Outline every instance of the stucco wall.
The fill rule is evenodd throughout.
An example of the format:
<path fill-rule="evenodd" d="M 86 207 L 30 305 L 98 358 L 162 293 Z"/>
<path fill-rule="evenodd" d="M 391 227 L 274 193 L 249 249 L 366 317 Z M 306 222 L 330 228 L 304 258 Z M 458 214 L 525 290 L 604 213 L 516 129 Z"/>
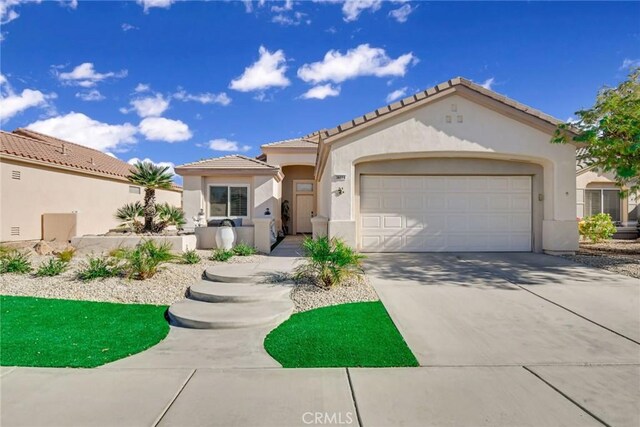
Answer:
<path fill-rule="evenodd" d="M 314 166 L 316 159 L 316 151 L 306 150 L 305 151 L 299 150 L 297 153 L 295 149 L 270 149 L 266 148 L 262 150 L 267 156 L 267 163 L 274 166 L 279 166 L 281 167 L 293 165 L 301 165 Z"/>
<path fill-rule="evenodd" d="M 138 195 L 129 192 L 130 183 L 51 168 L 32 165 L 3 158 L 0 162 L 0 216 L 1 232 L 0 241 L 36 240 L 42 237 L 42 215 L 48 213 L 67 213 L 78 212 L 76 234 L 80 236 L 86 234 L 101 234 L 120 224 L 114 217 L 115 211 L 124 204 L 143 199 L 144 192 L 143 188 Z M 167 202 L 172 205 L 181 207 L 181 192 L 175 191 L 158 190 L 156 194 L 158 203 Z M 11 236 L 11 227 L 20 227 L 20 236 Z M 20 171 L 20 180 L 12 179 L 12 171 Z"/>
<path fill-rule="evenodd" d="M 541 166 L 543 171 L 542 209 L 543 223 L 543 249 L 551 251 L 571 251 L 576 249 L 578 240 L 575 213 L 576 200 L 575 163 L 575 148 L 570 145 L 558 145 L 549 143 L 551 135 L 458 95 L 451 95 L 432 103 L 396 116 L 378 124 L 367 127 L 335 142 L 330 151 L 329 173 L 324 173 L 321 186 L 333 191 L 340 187 L 344 187 L 344 195 L 331 194 L 328 212 L 330 220 L 328 233 L 341 235 L 353 246 L 356 242 L 356 218 L 358 202 L 356 195 L 357 176 L 354 169 L 358 163 L 376 160 L 409 158 L 450 157 L 475 158 L 527 162 Z M 346 181 L 326 183 L 336 174 L 346 174 Z M 470 166 L 466 174 L 477 174 L 477 168 Z M 446 117 L 451 116 L 451 123 L 447 122 Z"/>

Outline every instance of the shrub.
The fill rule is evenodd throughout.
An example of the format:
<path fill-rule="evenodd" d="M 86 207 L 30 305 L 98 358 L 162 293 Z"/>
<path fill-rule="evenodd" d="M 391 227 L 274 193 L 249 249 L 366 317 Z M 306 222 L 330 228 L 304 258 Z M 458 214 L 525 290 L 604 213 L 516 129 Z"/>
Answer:
<path fill-rule="evenodd" d="M 159 222 L 158 227 L 163 229 L 167 227 L 172 225 L 181 228 L 186 222 L 184 212 L 183 210 L 177 207 L 172 206 L 167 203 L 156 205 L 156 210 Z"/>
<path fill-rule="evenodd" d="M 601 213 L 583 219 L 579 224 L 579 231 L 580 235 L 591 240 L 591 242 L 596 243 L 610 238 L 616 232 L 616 228 L 609 214 Z"/>
<path fill-rule="evenodd" d="M 127 227 L 132 231 L 138 233 L 142 231 L 144 225 L 140 220 L 144 215 L 144 209 L 142 205 L 139 201 L 132 203 L 128 203 L 123 206 L 116 211 L 115 218 L 123 222 L 120 225 L 120 227 Z"/>
<path fill-rule="evenodd" d="M 120 249 L 114 253 L 115 258 L 123 262 L 122 267 L 124 274 L 129 278 L 140 280 L 144 280 L 153 277 L 158 271 L 163 264 L 172 260 L 174 256 L 171 252 L 171 244 L 167 242 L 163 243 L 157 243 L 151 240 L 144 240 L 134 248 L 124 248 Z"/>
<path fill-rule="evenodd" d="M 214 249 L 209 259 L 213 261 L 219 261 L 223 262 L 227 261 L 231 258 L 233 257 L 234 253 L 232 250 L 220 249 Z"/>
<path fill-rule="evenodd" d="M 85 262 L 81 266 L 77 274 L 78 278 L 83 281 L 87 281 L 102 278 L 107 278 L 117 276 L 121 273 L 121 268 L 112 258 L 103 256 L 89 256 Z"/>
<path fill-rule="evenodd" d="M 35 276 L 40 277 L 45 277 L 43 276 L 51 277 L 56 276 L 67 270 L 69 263 L 57 258 L 50 258 L 47 262 L 43 262 L 36 271 Z"/>
<path fill-rule="evenodd" d="M 239 243 L 239 244 L 235 246 L 232 250 L 235 255 L 240 256 L 248 256 L 253 255 L 257 252 L 255 248 L 244 243 Z"/>
<path fill-rule="evenodd" d="M 15 250 L 10 250 L 5 252 L 4 252 L 0 258 L 0 274 L 9 273 L 18 273 L 22 274 L 30 272 L 32 268 L 28 253 Z"/>
<path fill-rule="evenodd" d="M 57 255 L 59 260 L 66 263 L 70 262 L 73 258 L 75 254 L 76 250 L 75 248 L 71 247 L 62 251 Z"/>
<path fill-rule="evenodd" d="M 185 264 L 195 264 L 200 263 L 201 259 L 200 255 L 195 251 L 197 250 L 188 250 L 181 254 L 181 262 Z"/>
<path fill-rule="evenodd" d="M 365 257 L 346 244 L 343 240 L 336 238 L 329 239 L 327 236 L 315 239 L 308 237 L 303 241 L 303 247 L 306 259 L 301 265 L 296 268 L 295 275 L 296 279 L 310 278 L 322 287 L 328 288 L 333 286 L 342 284 L 346 280 L 353 277 L 361 277 L 363 274 L 362 265 L 362 261 Z"/>

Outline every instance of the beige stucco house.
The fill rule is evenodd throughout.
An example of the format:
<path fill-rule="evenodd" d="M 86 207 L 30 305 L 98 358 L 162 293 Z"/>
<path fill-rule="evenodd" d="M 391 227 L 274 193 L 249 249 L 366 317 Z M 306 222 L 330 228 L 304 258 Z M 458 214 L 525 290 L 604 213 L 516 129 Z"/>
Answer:
<path fill-rule="evenodd" d="M 241 219 L 243 228 L 269 221 L 275 229 L 295 233 L 326 234 L 343 238 L 351 245 L 364 252 L 499 251 L 569 252 L 577 250 L 575 145 L 550 144 L 550 137 L 561 121 L 461 78 L 456 78 L 332 128 L 319 131 L 302 138 L 262 145 L 263 154 L 256 159 L 237 155 L 197 162 L 177 167 L 176 172 L 184 176 L 184 208 L 189 219 L 201 211 L 211 221 L 228 217 Z M 283 221 L 281 207 L 285 200 L 289 206 L 288 219 Z"/>
<path fill-rule="evenodd" d="M 0 131 L 0 241 L 45 240 L 62 240 L 67 241 L 76 236 L 104 233 L 120 224 L 114 217 L 115 211 L 126 203 L 142 200 L 144 191 L 141 187 L 133 185 L 127 180 L 131 165 L 97 150 L 25 129 L 18 129 L 12 132 Z M 181 206 L 182 189 L 177 186 L 173 189 L 156 191 L 158 202 Z"/>

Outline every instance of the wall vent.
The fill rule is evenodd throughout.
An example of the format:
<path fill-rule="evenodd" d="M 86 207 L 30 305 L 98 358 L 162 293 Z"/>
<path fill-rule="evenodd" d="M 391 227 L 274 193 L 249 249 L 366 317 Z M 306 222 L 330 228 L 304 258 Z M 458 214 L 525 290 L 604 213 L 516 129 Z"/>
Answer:
<path fill-rule="evenodd" d="M 19 180 L 21 179 L 21 172 L 16 170 L 13 170 L 11 174 L 12 179 Z"/>
<path fill-rule="evenodd" d="M 13 236 L 20 236 L 20 227 L 11 227 L 10 230 L 10 235 Z"/>
<path fill-rule="evenodd" d="M 129 193 L 136 194 L 141 194 L 141 188 L 136 186 L 129 186 Z"/>

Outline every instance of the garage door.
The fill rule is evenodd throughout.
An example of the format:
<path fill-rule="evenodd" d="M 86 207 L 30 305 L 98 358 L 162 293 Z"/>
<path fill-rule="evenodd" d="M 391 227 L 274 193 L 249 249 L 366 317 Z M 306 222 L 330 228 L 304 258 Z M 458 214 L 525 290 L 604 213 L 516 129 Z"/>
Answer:
<path fill-rule="evenodd" d="M 420 252 L 443 251 L 531 251 L 531 178 L 527 176 L 383 176 L 365 175 L 361 177 L 360 194 L 359 236 L 360 250 L 367 252 Z"/>

